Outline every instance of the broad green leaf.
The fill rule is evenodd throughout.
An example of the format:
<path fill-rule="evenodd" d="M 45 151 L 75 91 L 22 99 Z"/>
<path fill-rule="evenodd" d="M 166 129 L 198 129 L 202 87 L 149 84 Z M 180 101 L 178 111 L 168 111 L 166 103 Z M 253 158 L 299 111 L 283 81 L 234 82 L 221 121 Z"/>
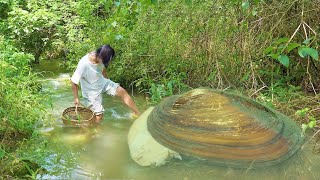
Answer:
<path fill-rule="evenodd" d="M 157 0 L 151 0 L 152 5 L 153 4 L 156 4 L 157 2 Z"/>
<path fill-rule="evenodd" d="M 302 45 L 298 44 L 299 43 L 289 43 L 287 49 L 286 49 L 288 53 L 290 52 L 294 49 Z"/>
<path fill-rule="evenodd" d="M 300 48 L 298 52 L 299 55 L 304 58 L 309 55 L 310 56 L 315 60 L 318 60 L 318 54 L 317 50 L 316 50 L 312 48 L 308 48 L 304 47 L 306 48 Z"/>
<path fill-rule="evenodd" d="M 310 121 L 316 121 L 316 119 L 312 116 L 309 117 Z"/>
<path fill-rule="evenodd" d="M 268 54 L 275 48 L 271 46 L 267 47 L 264 51 L 264 54 Z"/>
<path fill-rule="evenodd" d="M 310 121 L 308 124 L 309 129 L 310 128 L 314 128 L 316 124 L 316 121 Z"/>
<path fill-rule="evenodd" d="M 309 108 L 303 108 L 305 109 L 297 110 L 295 114 L 299 116 L 304 117 L 308 114 L 306 113 L 311 109 Z"/>
<path fill-rule="evenodd" d="M 307 38 L 307 39 L 303 41 L 303 44 L 307 45 L 307 44 L 311 43 L 310 42 L 313 38 L 312 36 L 311 38 Z"/>
<path fill-rule="evenodd" d="M 318 51 L 316 49 L 310 48 L 308 49 L 307 50 L 308 53 L 313 59 L 318 61 L 319 57 L 318 56 Z"/>
<path fill-rule="evenodd" d="M 284 50 L 287 46 L 284 44 L 278 45 L 278 49 L 277 47 L 278 52 L 283 52 Z"/>
<path fill-rule="evenodd" d="M 246 2 L 242 2 L 242 8 L 246 10 L 247 9 L 248 9 L 250 5 L 248 1 L 244 1 Z"/>
<path fill-rule="evenodd" d="M 272 58 L 273 59 L 278 59 L 279 55 L 280 54 L 268 54 L 267 56 Z"/>
<path fill-rule="evenodd" d="M 298 54 L 303 58 L 304 58 L 308 55 L 307 54 L 304 50 L 304 48 L 300 48 L 298 51 Z"/>
<path fill-rule="evenodd" d="M 290 41 L 289 40 L 289 38 L 285 37 L 283 38 L 281 38 L 276 41 L 275 40 L 275 44 L 280 44 L 286 42 Z"/>
<path fill-rule="evenodd" d="M 287 55 L 280 55 L 278 58 L 278 59 L 280 62 L 282 64 L 286 67 L 288 68 L 289 66 L 289 59 Z"/>

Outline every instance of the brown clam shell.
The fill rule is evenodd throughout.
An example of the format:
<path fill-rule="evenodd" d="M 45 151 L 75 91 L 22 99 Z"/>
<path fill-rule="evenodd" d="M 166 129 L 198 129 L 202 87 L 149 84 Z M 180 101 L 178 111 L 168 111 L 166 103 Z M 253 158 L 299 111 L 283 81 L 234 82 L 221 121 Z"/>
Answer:
<path fill-rule="evenodd" d="M 154 109 L 148 118 L 148 129 L 151 135 L 161 144 L 184 155 L 210 160 L 212 162 L 228 165 L 234 165 L 240 167 L 273 165 L 282 162 L 295 154 L 300 148 L 303 142 L 302 132 L 299 127 L 290 119 L 284 115 L 247 98 L 233 94 L 210 89 L 197 89 L 178 96 L 172 96 L 165 99 L 158 105 Z"/>

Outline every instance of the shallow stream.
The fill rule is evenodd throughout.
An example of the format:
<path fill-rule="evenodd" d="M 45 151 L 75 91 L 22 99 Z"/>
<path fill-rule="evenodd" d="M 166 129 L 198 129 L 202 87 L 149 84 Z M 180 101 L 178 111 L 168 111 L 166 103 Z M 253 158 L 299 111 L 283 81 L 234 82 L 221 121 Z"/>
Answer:
<path fill-rule="evenodd" d="M 43 92 L 51 94 L 53 101 L 53 108 L 48 110 L 52 118 L 52 122 L 46 126 L 38 129 L 42 137 L 55 146 L 47 146 L 54 153 L 45 157 L 46 164 L 42 165 L 47 172 L 46 174 L 38 175 L 37 179 L 110 179 L 163 180 L 174 180 L 178 179 L 187 180 L 228 179 L 257 179 L 261 180 L 266 179 L 320 179 L 320 155 L 316 154 L 312 151 L 313 146 L 309 144 L 304 146 L 303 149 L 290 159 L 281 164 L 274 166 L 256 169 L 249 168 L 245 169 L 238 169 L 210 164 L 205 163 L 200 160 L 193 160 L 187 159 L 171 161 L 165 165 L 160 167 L 141 167 L 132 160 L 130 156 L 127 141 L 127 134 L 131 125 L 134 120 L 130 118 L 131 112 L 117 97 L 104 96 L 104 100 L 103 104 L 106 110 L 103 122 L 98 127 L 84 128 L 74 128 L 63 125 L 60 116 L 64 109 L 73 105 L 73 97 L 69 81 L 68 80 L 70 75 L 57 66 L 57 62 L 46 62 L 37 67 L 37 71 L 45 71 L 50 67 L 51 73 L 44 73 Z M 132 94 L 138 107 L 142 112 L 148 108 L 148 104 L 142 95 Z"/>

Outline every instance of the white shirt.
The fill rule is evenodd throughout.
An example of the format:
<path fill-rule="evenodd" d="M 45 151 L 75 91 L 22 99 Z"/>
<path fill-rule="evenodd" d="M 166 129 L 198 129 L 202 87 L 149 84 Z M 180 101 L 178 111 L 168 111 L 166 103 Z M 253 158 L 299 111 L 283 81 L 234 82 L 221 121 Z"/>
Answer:
<path fill-rule="evenodd" d="M 90 101 L 93 101 L 102 91 L 104 87 L 107 83 L 107 79 L 103 77 L 102 72 L 102 71 L 104 67 L 102 63 L 101 62 L 97 64 L 92 63 L 89 59 L 89 54 L 88 54 L 81 58 L 73 75 L 71 78 L 71 81 L 76 84 L 80 84 L 78 83 L 80 82 L 82 92 L 82 96 L 86 98 Z"/>

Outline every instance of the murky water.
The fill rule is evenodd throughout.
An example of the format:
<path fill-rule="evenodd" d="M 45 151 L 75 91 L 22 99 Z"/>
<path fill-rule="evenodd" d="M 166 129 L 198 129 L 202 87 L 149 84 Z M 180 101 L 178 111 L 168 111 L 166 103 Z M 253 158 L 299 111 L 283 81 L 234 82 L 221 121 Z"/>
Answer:
<path fill-rule="evenodd" d="M 45 70 L 46 66 L 50 66 L 53 73 L 47 73 L 45 77 L 43 88 L 43 92 L 50 92 L 53 99 L 53 109 L 49 111 L 52 115 L 52 122 L 45 127 L 39 129 L 39 133 L 50 142 L 57 145 L 55 149 L 51 149 L 54 153 L 45 158 L 47 164 L 42 166 L 47 170 L 47 174 L 37 175 L 38 179 L 120 179 L 155 180 L 159 179 L 173 180 L 180 179 L 184 180 L 230 179 L 291 179 L 320 179 L 320 155 L 316 154 L 312 152 L 312 145 L 307 145 L 292 158 L 279 165 L 256 169 L 238 169 L 210 164 L 197 160 L 186 159 L 180 160 L 174 160 L 161 167 L 142 167 L 136 164 L 130 157 L 127 141 L 127 134 L 133 121 L 130 117 L 130 111 L 117 97 L 104 96 L 104 105 L 106 111 L 102 124 L 96 127 L 86 128 L 74 128 L 64 126 L 59 116 L 65 108 L 73 105 L 73 97 L 68 79 L 69 74 L 57 67 L 52 69 L 53 64 L 48 63 L 43 66 L 38 67 L 39 70 Z M 135 94 L 134 99 L 138 107 L 141 111 L 146 110 L 148 105 L 143 96 Z"/>

